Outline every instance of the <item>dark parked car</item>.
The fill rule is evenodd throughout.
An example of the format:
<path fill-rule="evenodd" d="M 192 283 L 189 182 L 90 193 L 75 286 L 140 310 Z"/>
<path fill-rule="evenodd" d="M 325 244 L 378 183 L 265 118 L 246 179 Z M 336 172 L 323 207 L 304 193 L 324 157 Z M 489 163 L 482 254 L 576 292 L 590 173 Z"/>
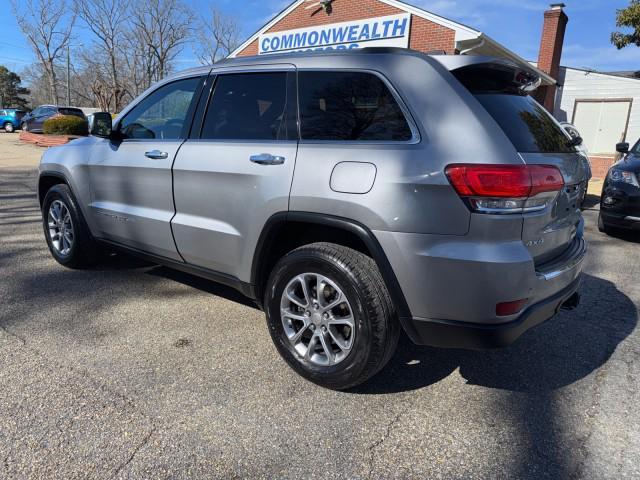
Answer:
<path fill-rule="evenodd" d="M 22 118 L 21 126 L 23 131 L 36 132 L 42 132 L 44 123 L 48 119 L 56 115 L 68 115 L 75 116 L 86 119 L 86 117 L 81 109 L 72 107 L 62 107 L 51 105 L 44 105 L 38 107 L 34 110 Z"/>
<path fill-rule="evenodd" d="M 619 144 L 617 148 L 618 152 L 626 154 L 624 158 L 612 166 L 607 176 L 603 189 L 599 221 L 599 230 L 608 234 L 613 230 L 618 229 L 635 230 L 640 231 L 640 141 L 629 151 L 629 144 L 625 143 Z"/>
<path fill-rule="evenodd" d="M 6 132 L 11 133 L 20 127 L 21 121 L 25 113 L 23 110 L 9 108 L 5 109 L 0 109 L 0 127 L 4 129 Z"/>

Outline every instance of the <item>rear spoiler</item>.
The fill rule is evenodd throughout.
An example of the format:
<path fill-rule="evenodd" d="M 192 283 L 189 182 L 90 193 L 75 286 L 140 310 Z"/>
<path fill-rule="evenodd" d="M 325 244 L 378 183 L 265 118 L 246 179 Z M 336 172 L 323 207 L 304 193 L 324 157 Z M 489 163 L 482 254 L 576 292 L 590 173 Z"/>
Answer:
<path fill-rule="evenodd" d="M 483 56 L 457 55 L 453 56 L 434 56 L 433 58 L 451 72 L 468 88 L 473 91 L 502 91 L 509 90 L 516 91 L 522 95 L 528 95 L 535 91 L 542 83 L 542 79 L 533 68 L 529 69 L 507 59 Z M 477 80 L 485 80 L 481 82 Z"/>

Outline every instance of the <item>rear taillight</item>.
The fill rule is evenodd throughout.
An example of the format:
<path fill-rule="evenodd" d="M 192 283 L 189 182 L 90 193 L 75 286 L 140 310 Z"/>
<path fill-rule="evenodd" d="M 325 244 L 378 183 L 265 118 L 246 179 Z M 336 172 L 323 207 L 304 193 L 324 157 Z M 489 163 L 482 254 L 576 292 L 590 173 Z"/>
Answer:
<path fill-rule="evenodd" d="M 483 213 L 521 213 L 537 211 L 545 209 L 550 202 L 556 198 L 557 194 L 564 186 L 564 179 L 559 169 L 555 166 L 539 165 L 493 165 L 455 164 L 447 167 L 445 171 L 452 185 L 460 196 L 468 201 L 469 206 L 475 211 Z"/>

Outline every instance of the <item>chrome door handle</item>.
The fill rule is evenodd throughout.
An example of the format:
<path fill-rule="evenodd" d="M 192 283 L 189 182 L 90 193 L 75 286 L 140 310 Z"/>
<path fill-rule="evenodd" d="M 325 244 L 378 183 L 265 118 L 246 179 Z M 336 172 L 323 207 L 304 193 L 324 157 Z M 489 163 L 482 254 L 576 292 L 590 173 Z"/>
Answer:
<path fill-rule="evenodd" d="M 251 156 L 250 159 L 251 162 L 262 165 L 281 165 L 285 163 L 285 158 L 281 156 L 275 156 L 270 154 L 264 153 L 266 154 L 260 154 Z"/>
<path fill-rule="evenodd" d="M 148 158 L 156 160 L 163 159 L 167 159 L 168 157 L 168 153 L 166 152 L 162 152 L 158 150 L 155 150 L 151 151 L 145 152 L 145 156 Z"/>

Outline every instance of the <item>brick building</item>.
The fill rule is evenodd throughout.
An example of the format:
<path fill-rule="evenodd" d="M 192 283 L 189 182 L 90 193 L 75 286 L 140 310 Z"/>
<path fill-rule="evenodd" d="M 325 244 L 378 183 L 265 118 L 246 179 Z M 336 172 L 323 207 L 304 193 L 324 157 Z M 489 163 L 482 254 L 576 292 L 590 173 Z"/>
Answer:
<path fill-rule="evenodd" d="M 397 0 L 335 0 L 331 1 L 297 0 L 270 21 L 238 48 L 231 56 L 263 55 L 293 51 L 360 48 L 370 46 L 398 46 L 425 52 L 445 52 L 449 54 L 471 54 L 504 57 L 524 66 L 535 69 L 525 60 L 485 34 L 475 29 Z M 554 78 L 542 71 L 536 69 L 544 84 L 550 87 L 555 84 Z"/>
<path fill-rule="evenodd" d="M 558 120 L 572 122 L 578 126 L 590 151 L 595 177 L 602 177 L 616 158 L 615 143 L 626 140 L 634 144 L 640 135 L 640 78 L 628 78 L 561 67 L 561 56 L 568 19 L 562 3 L 554 3 L 544 14 L 539 55 L 536 63 L 529 62 L 480 31 L 398 0 L 296 0 L 243 43 L 231 56 L 267 55 L 292 51 L 305 51 L 360 48 L 371 46 L 391 46 L 409 48 L 424 52 L 444 52 L 448 54 L 485 55 L 506 58 L 536 72 L 542 78 L 542 85 L 535 95 Z"/>

